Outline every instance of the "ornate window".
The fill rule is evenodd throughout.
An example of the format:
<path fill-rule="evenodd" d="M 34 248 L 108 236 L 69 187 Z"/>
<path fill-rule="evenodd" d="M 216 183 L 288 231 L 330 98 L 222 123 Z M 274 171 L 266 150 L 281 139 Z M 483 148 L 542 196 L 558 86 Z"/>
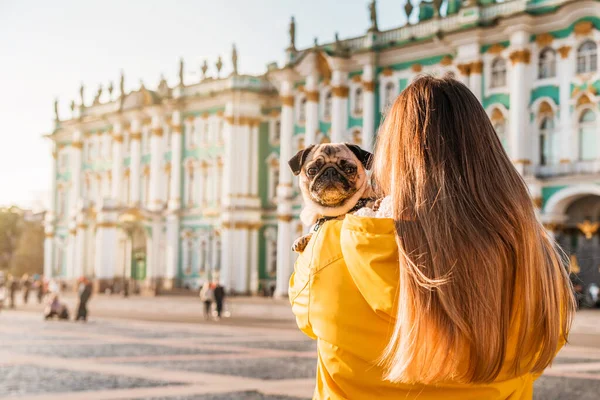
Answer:
<path fill-rule="evenodd" d="M 577 74 L 595 72 L 597 69 L 597 46 L 595 42 L 591 41 L 587 41 L 580 45 L 577 52 Z"/>
<path fill-rule="evenodd" d="M 279 162 L 276 155 L 272 154 L 267 160 L 269 173 L 268 178 L 268 193 L 269 199 L 274 202 L 276 198 L 277 194 L 277 188 L 279 184 Z"/>
<path fill-rule="evenodd" d="M 196 137 L 197 130 L 195 126 L 194 119 L 193 117 L 189 117 L 186 121 L 187 122 L 185 126 L 185 139 L 186 147 L 188 148 L 192 148 L 196 147 L 197 142 Z"/>
<path fill-rule="evenodd" d="M 396 85 L 392 82 L 388 82 L 385 84 L 384 91 L 384 108 L 386 109 L 392 105 L 396 97 Z"/>
<path fill-rule="evenodd" d="M 196 204 L 196 179 L 197 181 L 196 172 L 193 163 L 188 163 L 186 170 L 186 189 L 187 193 L 186 200 L 186 204 L 188 208 L 193 208 Z"/>
<path fill-rule="evenodd" d="M 324 98 L 323 107 L 323 119 L 327 120 L 331 119 L 332 109 L 332 104 L 333 96 L 331 90 L 328 90 L 325 94 Z"/>
<path fill-rule="evenodd" d="M 555 129 L 554 117 L 548 116 L 543 118 L 540 124 L 539 136 L 540 156 L 540 165 L 553 165 L 558 163 L 558 135 Z"/>
<path fill-rule="evenodd" d="M 272 121 L 270 125 L 270 144 L 273 145 L 277 145 L 280 143 L 281 131 L 281 120 L 279 119 L 275 119 L 277 120 Z"/>
<path fill-rule="evenodd" d="M 590 109 L 583 111 L 579 119 L 579 159 L 582 161 L 598 160 L 599 153 L 598 149 L 600 145 L 600 140 L 598 140 L 598 134 L 596 124 L 596 114 Z"/>
<path fill-rule="evenodd" d="M 354 96 L 354 104 L 353 111 L 354 109 L 354 114 L 358 116 L 362 115 L 363 111 L 363 91 L 362 87 L 358 87 L 355 89 Z"/>
<path fill-rule="evenodd" d="M 556 76 L 556 52 L 551 48 L 546 48 L 541 51 L 539 58 L 538 67 L 538 79 L 544 79 L 551 78 Z"/>
<path fill-rule="evenodd" d="M 497 57 L 499 58 L 494 59 L 491 66 L 491 81 L 490 88 L 500 88 L 506 86 L 507 72 L 506 62 L 503 58 Z"/>
<path fill-rule="evenodd" d="M 506 128 L 507 122 L 505 118 L 503 113 L 497 108 L 492 111 L 491 120 L 492 124 L 505 151 L 505 152 L 509 153 L 508 133 Z"/>
<path fill-rule="evenodd" d="M 269 277 L 275 277 L 277 272 L 277 233 L 274 227 L 270 227 L 264 230 L 264 235 L 266 243 L 266 272 Z"/>
<path fill-rule="evenodd" d="M 207 143 L 211 142 L 210 132 L 212 131 L 211 127 L 212 123 L 212 120 L 207 117 L 203 119 L 203 131 L 202 136 L 201 143 Z"/>
<path fill-rule="evenodd" d="M 305 96 L 302 96 L 299 102 L 298 109 L 298 122 L 303 123 L 305 122 L 306 118 L 306 108 L 307 100 Z"/>

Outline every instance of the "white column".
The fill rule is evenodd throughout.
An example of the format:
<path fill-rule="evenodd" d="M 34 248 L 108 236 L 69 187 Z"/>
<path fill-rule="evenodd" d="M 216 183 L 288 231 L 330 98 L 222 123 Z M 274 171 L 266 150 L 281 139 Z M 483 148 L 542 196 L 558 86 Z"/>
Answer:
<path fill-rule="evenodd" d="M 530 95 L 530 88 L 531 80 L 529 68 L 530 56 L 530 50 L 528 49 L 530 34 L 524 31 L 520 31 L 511 35 L 511 45 L 514 49 L 509 56 L 511 67 L 509 78 L 511 106 L 509 112 L 510 138 L 510 147 L 512 150 L 512 159 L 518 171 L 522 174 L 526 173 L 526 168 L 531 162 L 531 151 L 530 140 L 531 136 L 528 127 L 528 106 Z"/>
<path fill-rule="evenodd" d="M 75 131 L 71 145 L 70 159 L 71 163 L 70 167 L 71 177 L 71 186 L 69 204 L 70 211 L 68 215 L 74 216 L 77 210 L 77 209 L 81 195 L 82 171 L 82 149 L 83 145 L 82 138 L 82 131 Z"/>
<path fill-rule="evenodd" d="M 77 278 L 81 276 L 85 275 L 86 257 L 86 232 L 87 226 L 84 213 L 80 213 L 77 217 L 77 223 L 75 237 L 75 261 L 73 267 L 73 278 Z"/>
<path fill-rule="evenodd" d="M 122 124 L 118 122 L 113 125 L 112 157 L 112 180 L 111 197 L 116 200 L 119 204 L 123 203 L 122 185 L 123 173 L 123 139 Z"/>
<path fill-rule="evenodd" d="M 252 129 L 249 121 L 246 121 L 246 123 L 240 126 L 240 139 L 241 149 L 245 149 L 245 151 L 236 154 L 241 158 L 241 175 L 242 180 L 241 185 L 241 193 L 247 198 L 251 191 L 252 170 L 251 161 L 251 148 L 251 133 Z"/>
<path fill-rule="evenodd" d="M 82 167 L 82 157 L 81 153 L 83 148 L 82 135 L 82 131 L 75 131 L 72 138 L 70 156 L 71 186 L 69 196 L 69 206 L 68 217 L 69 235 L 67 241 L 66 266 L 66 279 L 74 278 L 74 274 L 76 269 L 77 258 L 76 227 L 76 218 L 79 202 L 81 195 Z"/>
<path fill-rule="evenodd" d="M 200 161 L 200 165 L 195 173 L 198 178 L 198 195 L 197 197 L 200 208 L 204 207 L 204 203 L 206 200 L 206 170 L 208 166 L 205 161 Z"/>
<path fill-rule="evenodd" d="M 346 83 L 347 73 L 338 70 L 334 70 L 332 76 L 332 89 L 333 97 L 332 104 L 331 141 L 334 143 L 347 141 L 348 108 L 348 97 L 349 89 Z"/>
<path fill-rule="evenodd" d="M 237 261 L 236 262 L 237 276 L 235 282 L 235 290 L 237 293 L 246 294 L 249 289 L 249 270 L 248 266 L 249 256 L 249 231 L 246 227 L 234 229 L 234 234 L 237 239 L 235 245 L 236 250 L 235 253 Z"/>
<path fill-rule="evenodd" d="M 568 46 L 564 46 L 559 49 L 560 57 L 558 61 L 557 76 L 559 79 L 559 105 L 560 109 L 559 113 L 560 117 L 560 163 L 565 164 L 565 168 L 571 162 L 577 160 L 577 147 L 572 144 L 577 142 L 573 135 L 573 124 L 571 116 L 570 104 L 571 96 L 571 80 L 574 75 L 575 57 L 575 52 Z"/>
<path fill-rule="evenodd" d="M 166 258 L 165 263 L 165 288 L 169 289 L 175 285 L 175 281 L 177 277 L 179 261 L 179 237 L 180 239 L 179 230 L 179 217 L 176 213 L 172 213 L 166 216 L 166 249 L 165 254 Z"/>
<path fill-rule="evenodd" d="M 56 215 L 57 178 L 57 162 L 58 156 L 56 142 L 52 141 L 52 154 L 53 158 L 51 163 L 50 174 L 51 189 L 49 196 L 49 210 L 45 218 L 45 230 L 44 253 L 44 277 L 48 278 L 52 276 L 52 272 L 53 268 L 55 247 L 54 244 L 54 226 Z"/>
<path fill-rule="evenodd" d="M 374 91 L 375 83 L 375 73 L 374 66 L 370 64 L 364 65 L 362 78 L 363 90 L 363 113 L 362 136 L 362 148 L 369 151 L 373 150 L 375 122 L 375 96 Z"/>
<path fill-rule="evenodd" d="M 255 295 L 258 291 L 259 281 L 258 256 L 259 245 L 258 236 L 258 227 L 251 227 L 250 234 L 250 260 L 249 264 L 250 268 L 250 292 Z"/>
<path fill-rule="evenodd" d="M 318 106 L 319 102 L 318 77 L 316 74 L 311 74 L 306 77 L 305 95 L 306 95 L 305 126 L 305 146 L 316 144 L 316 135 L 319 128 Z"/>
<path fill-rule="evenodd" d="M 57 173 L 58 151 L 56 142 L 52 141 L 52 155 L 53 159 L 51 163 L 50 174 L 51 189 L 49 195 L 49 211 L 52 218 L 56 217 L 56 207 L 57 185 Z"/>
<path fill-rule="evenodd" d="M 251 176 L 250 193 L 253 197 L 257 197 L 259 188 L 258 182 L 259 174 L 259 127 L 260 121 L 256 120 L 251 127 L 251 131 L 250 142 L 251 142 L 250 151 L 252 159 L 251 160 Z M 215 175 L 218 175 L 218 169 L 215 171 Z"/>
<path fill-rule="evenodd" d="M 149 204 L 151 210 L 158 210 L 162 209 L 163 201 L 163 194 L 161 180 L 163 169 L 163 132 L 164 134 L 162 117 L 157 116 L 152 117 L 152 123 L 150 143 L 151 158 L 150 163 Z"/>
<path fill-rule="evenodd" d="M 171 137 L 171 174 L 170 189 L 169 210 L 178 210 L 181 206 L 181 182 L 182 160 L 182 136 L 181 115 L 179 111 L 175 111 L 172 116 Z"/>
<path fill-rule="evenodd" d="M 291 274 L 292 266 L 290 262 L 291 256 L 292 234 L 292 177 L 292 173 L 290 169 L 285 167 L 292 155 L 293 117 L 293 109 L 294 99 L 292 95 L 292 83 L 288 81 L 284 81 L 281 89 L 282 101 L 281 128 L 280 153 L 279 184 L 277 188 L 278 203 L 277 208 L 278 219 L 277 246 L 277 262 L 276 295 L 281 296 L 287 295 L 289 279 Z"/>
<path fill-rule="evenodd" d="M 103 199 L 100 209 L 97 215 L 95 253 L 95 278 L 100 281 L 100 289 L 103 290 L 108 282 L 114 278 L 115 274 L 117 239 L 117 220 L 116 203 L 111 199 Z"/>
<path fill-rule="evenodd" d="M 469 87 L 477 99 L 481 102 L 482 96 L 482 77 L 483 61 L 474 61 L 470 65 Z"/>
<path fill-rule="evenodd" d="M 233 164 L 234 160 L 234 133 L 233 116 L 228 114 L 224 127 L 224 132 L 223 136 L 224 142 L 224 168 L 222 190 L 221 196 L 223 207 L 223 227 L 221 235 L 221 261 L 219 275 L 219 280 L 226 290 L 230 290 L 232 286 L 234 256 L 233 248 L 234 242 L 232 222 L 225 219 L 227 211 L 231 208 L 232 196 L 233 193 L 235 169 Z M 231 114 L 233 110 L 229 110 Z"/>
<path fill-rule="evenodd" d="M 52 276 L 53 265 L 54 257 L 53 259 L 54 249 L 54 233 L 47 232 L 45 237 L 44 244 L 44 259 L 43 276 L 46 278 L 51 278 Z"/>
<path fill-rule="evenodd" d="M 131 142 L 130 149 L 130 202 L 132 206 L 140 206 L 140 181 L 141 175 L 140 171 L 141 165 L 141 123 L 138 119 L 131 121 L 131 129 L 130 138 Z"/>

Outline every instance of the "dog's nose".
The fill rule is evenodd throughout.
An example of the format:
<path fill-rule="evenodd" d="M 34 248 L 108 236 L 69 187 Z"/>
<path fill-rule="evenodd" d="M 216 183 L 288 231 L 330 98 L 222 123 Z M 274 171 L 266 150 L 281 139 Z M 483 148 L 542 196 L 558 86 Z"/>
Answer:
<path fill-rule="evenodd" d="M 323 176 L 328 179 L 333 179 L 338 177 L 338 173 L 336 169 L 332 167 L 330 167 L 324 171 Z"/>

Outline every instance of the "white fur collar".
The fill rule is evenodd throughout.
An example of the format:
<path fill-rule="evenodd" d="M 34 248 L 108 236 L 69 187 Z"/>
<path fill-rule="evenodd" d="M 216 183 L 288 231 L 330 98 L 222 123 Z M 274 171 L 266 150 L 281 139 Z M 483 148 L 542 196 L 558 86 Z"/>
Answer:
<path fill-rule="evenodd" d="M 363 217 L 380 218 L 392 218 L 393 214 L 392 203 L 390 196 L 385 196 L 380 203 L 379 209 L 376 211 L 370 208 L 366 207 L 359 209 L 354 215 Z"/>

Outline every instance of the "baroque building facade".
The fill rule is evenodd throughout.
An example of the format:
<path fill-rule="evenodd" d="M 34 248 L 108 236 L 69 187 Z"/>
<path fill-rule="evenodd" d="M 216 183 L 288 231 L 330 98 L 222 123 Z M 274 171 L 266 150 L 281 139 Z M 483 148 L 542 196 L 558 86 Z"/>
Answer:
<path fill-rule="evenodd" d="M 600 41 L 600 0 L 570 0 L 446 0 L 420 3 L 418 7 L 408 2 L 404 10 L 419 22 L 384 31 L 378 30 L 376 2 L 369 4 L 370 24 L 364 35 L 342 40 L 296 49 L 294 19 L 289 26 L 290 42 L 283 67 L 271 64 L 265 74 L 258 76 L 238 74 L 235 47 L 232 54 L 233 72 L 226 77 L 206 77 L 207 65 L 202 66 L 203 78 L 197 82 L 184 82 L 183 61 L 178 84 L 171 88 L 163 78 L 155 91 L 144 87 L 126 93 L 122 77 L 118 96 L 110 85 L 106 94 L 99 89 L 92 104 L 82 101 L 71 103 L 71 118 L 57 119 L 50 138 L 54 145 L 51 206 L 46 216 L 45 275 L 68 280 L 83 275 L 94 277 L 101 289 L 114 280 L 131 279 L 142 289 L 194 287 L 203 279 L 217 279 L 235 293 L 253 293 L 276 284 L 276 294 L 285 295 L 294 260 L 291 244 L 305 229 L 297 218 L 302 205 L 295 180 L 286 163 L 297 150 L 314 143 L 350 141 L 372 150 L 378 126 L 394 98 L 418 75 L 451 73 L 470 88 L 484 106 L 508 154 L 527 183 L 541 220 L 571 254 L 586 240 L 599 246 L 596 222 L 600 220 L 600 130 L 598 45 Z M 218 59 L 217 72 L 224 64 Z"/>

